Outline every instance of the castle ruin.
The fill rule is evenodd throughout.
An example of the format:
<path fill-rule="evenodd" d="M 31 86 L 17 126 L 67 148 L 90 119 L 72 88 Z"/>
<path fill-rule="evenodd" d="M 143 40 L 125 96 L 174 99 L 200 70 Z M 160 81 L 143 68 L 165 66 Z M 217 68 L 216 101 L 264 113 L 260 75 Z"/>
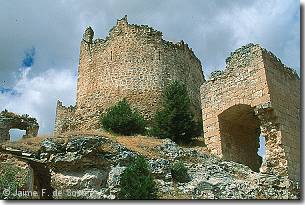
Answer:
<path fill-rule="evenodd" d="M 254 171 L 259 171 L 262 165 L 262 160 L 257 154 L 259 143 L 259 136 L 264 136 L 266 140 L 265 172 L 279 175 L 288 176 L 292 179 L 300 180 L 300 79 L 294 70 L 283 65 L 279 59 L 271 53 L 258 45 L 249 44 L 238 49 L 226 60 L 226 70 L 215 72 L 207 82 L 204 78 L 201 63 L 185 42 L 174 43 L 163 40 L 161 32 L 147 26 L 129 24 L 126 16 L 117 22 L 105 39 L 93 39 L 94 33 L 90 27 L 86 29 L 81 42 L 77 87 L 77 100 L 75 106 L 66 107 L 58 100 L 57 105 L 55 127 L 54 133 L 58 134 L 70 131 L 99 129 L 99 117 L 108 108 L 120 100 L 125 98 L 149 120 L 160 106 L 161 95 L 166 85 L 173 80 L 180 80 L 186 84 L 196 118 L 202 114 L 204 131 L 204 140 L 210 152 L 220 157 L 247 165 Z"/>
<path fill-rule="evenodd" d="M 94 33 L 91 27 L 87 28 L 81 41 L 77 88 L 77 101 L 75 107 L 64 107 L 60 101 L 57 105 L 55 128 L 55 133 L 60 133 L 77 130 L 90 130 L 100 128 L 99 119 L 102 113 L 108 108 L 124 98 L 128 100 L 132 106 L 136 108 L 149 121 L 160 106 L 161 96 L 165 87 L 170 81 L 179 80 L 186 84 L 196 118 L 201 118 L 200 93 L 200 87 L 204 81 L 201 63 L 190 48 L 182 41 L 178 43 L 174 43 L 163 40 L 161 32 L 145 25 L 140 25 L 129 24 L 126 16 L 116 22 L 118 23 L 110 30 L 109 36 L 104 39 L 97 39 L 93 40 Z"/>
<path fill-rule="evenodd" d="M 262 163 L 260 158 L 257 154 L 259 143 L 259 135 L 264 136 L 266 141 L 265 147 L 266 151 L 265 159 L 267 168 L 266 172 L 278 175 L 285 175 L 289 174 L 290 178 L 299 180 L 300 176 L 300 79 L 294 70 L 283 65 L 279 59 L 271 53 L 257 45 L 249 44 L 236 50 L 226 61 L 226 68 L 224 72 L 219 73 L 204 83 L 201 87 L 201 99 L 204 129 L 204 136 L 205 142 L 211 152 L 225 159 L 235 161 L 247 165 L 253 170 L 258 171 Z"/>
<path fill-rule="evenodd" d="M 0 143 L 7 141 L 9 141 L 11 137 L 9 131 L 14 128 L 27 131 L 26 132 L 26 134 L 21 138 L 25 138 L 36 137 L 38 133 L 39 127 L 39 125 L 36 119 L 31 117 L 27 114 L 21 115 L 16 114 L 12 112 L 7 112 L 9 111 L 5 110 L 1 112 L 0 113 Z"/>

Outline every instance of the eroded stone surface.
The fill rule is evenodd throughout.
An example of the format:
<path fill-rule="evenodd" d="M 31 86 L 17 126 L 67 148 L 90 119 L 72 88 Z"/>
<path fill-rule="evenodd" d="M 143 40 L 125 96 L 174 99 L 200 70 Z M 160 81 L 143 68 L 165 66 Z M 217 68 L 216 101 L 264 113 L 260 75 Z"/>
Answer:
<path fill-rule="evenodd" d="M 255 172 L 245 165 L 230 161 L 225 161 L 215 156 L 199 152 L 192 148 L 186 148 L 180 147 L 175 143 L 168 139 L 164 139 L 162 144 L 153 149 L 160 150 L 165 154 L 163 158 L 147 158 L 149 166 L 157 185 L 157 194 L 159 199 L 300 199 L 300 189 L 299 184 L 292 181 L 286 176 L 280 176 L 273 174 L 266 174 Z M 53 191 L 52 199 L 117 199 L 120 188 L 120 181 L 121 175 L 131 161 L 138 154 L 117 143 L 102 136 L 73 136 L 69 138 L 52 138 L 41 141 L 39 149 L 27 157 L 23 156 L 24 151 L 22 147 L 18 152 L 11 153 L 11 149 L 6 145 L 2 145 L 2 152 L 6 152 L 10 153 L 15 157 L 21 157 L 23 161 L 27 161 L 29 166 L 33 168 L 33 172 L 32 176 L 33 182 L 31 186 L 35 188 L 46 187 Z M 176 161 L 182 161 L 187 168 L 190 177 L 190 181 L 183 183 L 175 183 L 172 178 L 170 168 Z M 47 177 L 50 179 L 49 184 L 43 184 L 39 181 L 45 182 Z M 62 195 L 56 195 L 55 191 L 62 191 Z"/>

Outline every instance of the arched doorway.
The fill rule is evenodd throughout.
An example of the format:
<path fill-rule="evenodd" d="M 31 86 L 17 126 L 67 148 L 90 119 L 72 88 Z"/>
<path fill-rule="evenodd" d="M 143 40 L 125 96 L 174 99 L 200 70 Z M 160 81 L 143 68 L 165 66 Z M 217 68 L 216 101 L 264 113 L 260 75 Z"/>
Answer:
<path fill-rule="evenodd" d="M 262 158 L 257 154 L 259 146 L 260 128 L 260 124 L 259 120 L 255 114 L 254 110 L 251 106 L 243 104 L 239 104 L 231 107 L 222 112 L 218 117 L 220 130 L 222 154 L 224 159 L 233 161 L 244 164 L 248 166 L 254 171 L 259 171 L 262 162 Z"/>
<path fill-rule="evenodd" d="M 36 119 L 29 116 L 28 114 L 20 115 L 5 110 L 1 112 L 0 113 L 0 143 L 4 142 L 11 139 L 11 134 L 22 135 L 22 137 L 36 137 L 38 133 L 39 127 L 39 125 Z M 13 129 L 25 130 L 25 134 L 20 133 L 20 131 L 9 131 Z"/>

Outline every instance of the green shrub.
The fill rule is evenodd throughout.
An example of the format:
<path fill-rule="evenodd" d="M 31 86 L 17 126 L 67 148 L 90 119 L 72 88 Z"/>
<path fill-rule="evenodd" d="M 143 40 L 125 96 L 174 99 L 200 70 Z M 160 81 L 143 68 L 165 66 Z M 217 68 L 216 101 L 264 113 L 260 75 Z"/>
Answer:
<path fill-rule="evenodd" d="M 142 157 L 137 157 L 124 171 L 121 177 L 120 184 L 121 189 L 119 195 L 119 199 L 155 199 L 156 196 L 155 183 L 147 164 L 146 160 Z"/>
<path fill-rule="evenodd" d="M 188 95 L 186 86 L 182 83 L 178 81 L 173 81 L 165 90 L 163 98 L 163 106 L 162 110 L 158 111 L 155 116 L 153 126 L 151 132 L 152 135 L 162 138 L 169 138 L 178 143 L 186 142 L 190 142 L 193 137 L 195 137 L 198 132 L 191 108 L 190 100 Z"/>
<path fill-rule="evenodd" d="M 3 163 L 0 167 L 0 199 L 23 199 L 27 197 L 15 196 L 16 190 L 22 190 L 23 187 L 26 183 L 28 174 L 27 171 L 11 164 Z"/>
<path fill-rule="evenodd" d="M 173 180 L 177 182 L 187 182 L 191 179 L 190 178 L 187 172 L 187 169 L 183 163 L 179 161 L 179 162 L 174 163 L 174 164 L 171 168 L 171 172 Z"/>
<path fill-rule="evenodd" d="M 132 110 L 129 104 L 126 99 L 123 99 L 123 100 L 119 102 L 115 105 L 114 106 L 109 108 L 105 114 L 101 117 L 101 124 L 104 129 L 108 131 L 120 134 L 127 135 L 140 134 L 144 133 L 145 129 L 145 123 L 144 119 L 136 110 Z"/>

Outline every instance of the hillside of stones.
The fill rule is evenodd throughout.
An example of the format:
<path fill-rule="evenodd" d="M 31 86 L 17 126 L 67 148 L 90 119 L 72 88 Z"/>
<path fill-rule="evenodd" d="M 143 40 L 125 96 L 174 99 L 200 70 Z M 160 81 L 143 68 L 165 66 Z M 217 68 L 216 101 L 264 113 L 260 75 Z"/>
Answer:
<path fill-rule="evenodd" d="M 20 167 L 28 173 L 23 176 L 27 182 L 23 185 L 23 189 L 30 189 L 34 181 L 34 190 L 45 189 L 49 190 L 48 195 L 42 198 L 49 199 L 118 199 L 118 193 L 120 189 L 120 176 L 134 157 L 138 155 L 144 156 L 147 160 L 157 186 L 157 199 L 299 199 L 299 185 L 291 181 L 287 177 L 283 177 L 254 172 L 247 166 L 230 161 L 224 161 L 215 156 L 209 154 L 206 148 L 202 146 L 180 146 L 169 139 L 159 139 L 143 136 L 114 136 L 108 133 L 76 133 L 71 135 L 46 138 L 37 137 L 19 140 L 20 141 L 1 143 L 0 166 L 9 164 Z M 171 173 L 171 165 L 178 161 L 182 161 L 188 169 L 190 181 L 185 183 L 174 182 Z M 53 195 L 53 190 L 69 190 L 60 195 Z"/>

